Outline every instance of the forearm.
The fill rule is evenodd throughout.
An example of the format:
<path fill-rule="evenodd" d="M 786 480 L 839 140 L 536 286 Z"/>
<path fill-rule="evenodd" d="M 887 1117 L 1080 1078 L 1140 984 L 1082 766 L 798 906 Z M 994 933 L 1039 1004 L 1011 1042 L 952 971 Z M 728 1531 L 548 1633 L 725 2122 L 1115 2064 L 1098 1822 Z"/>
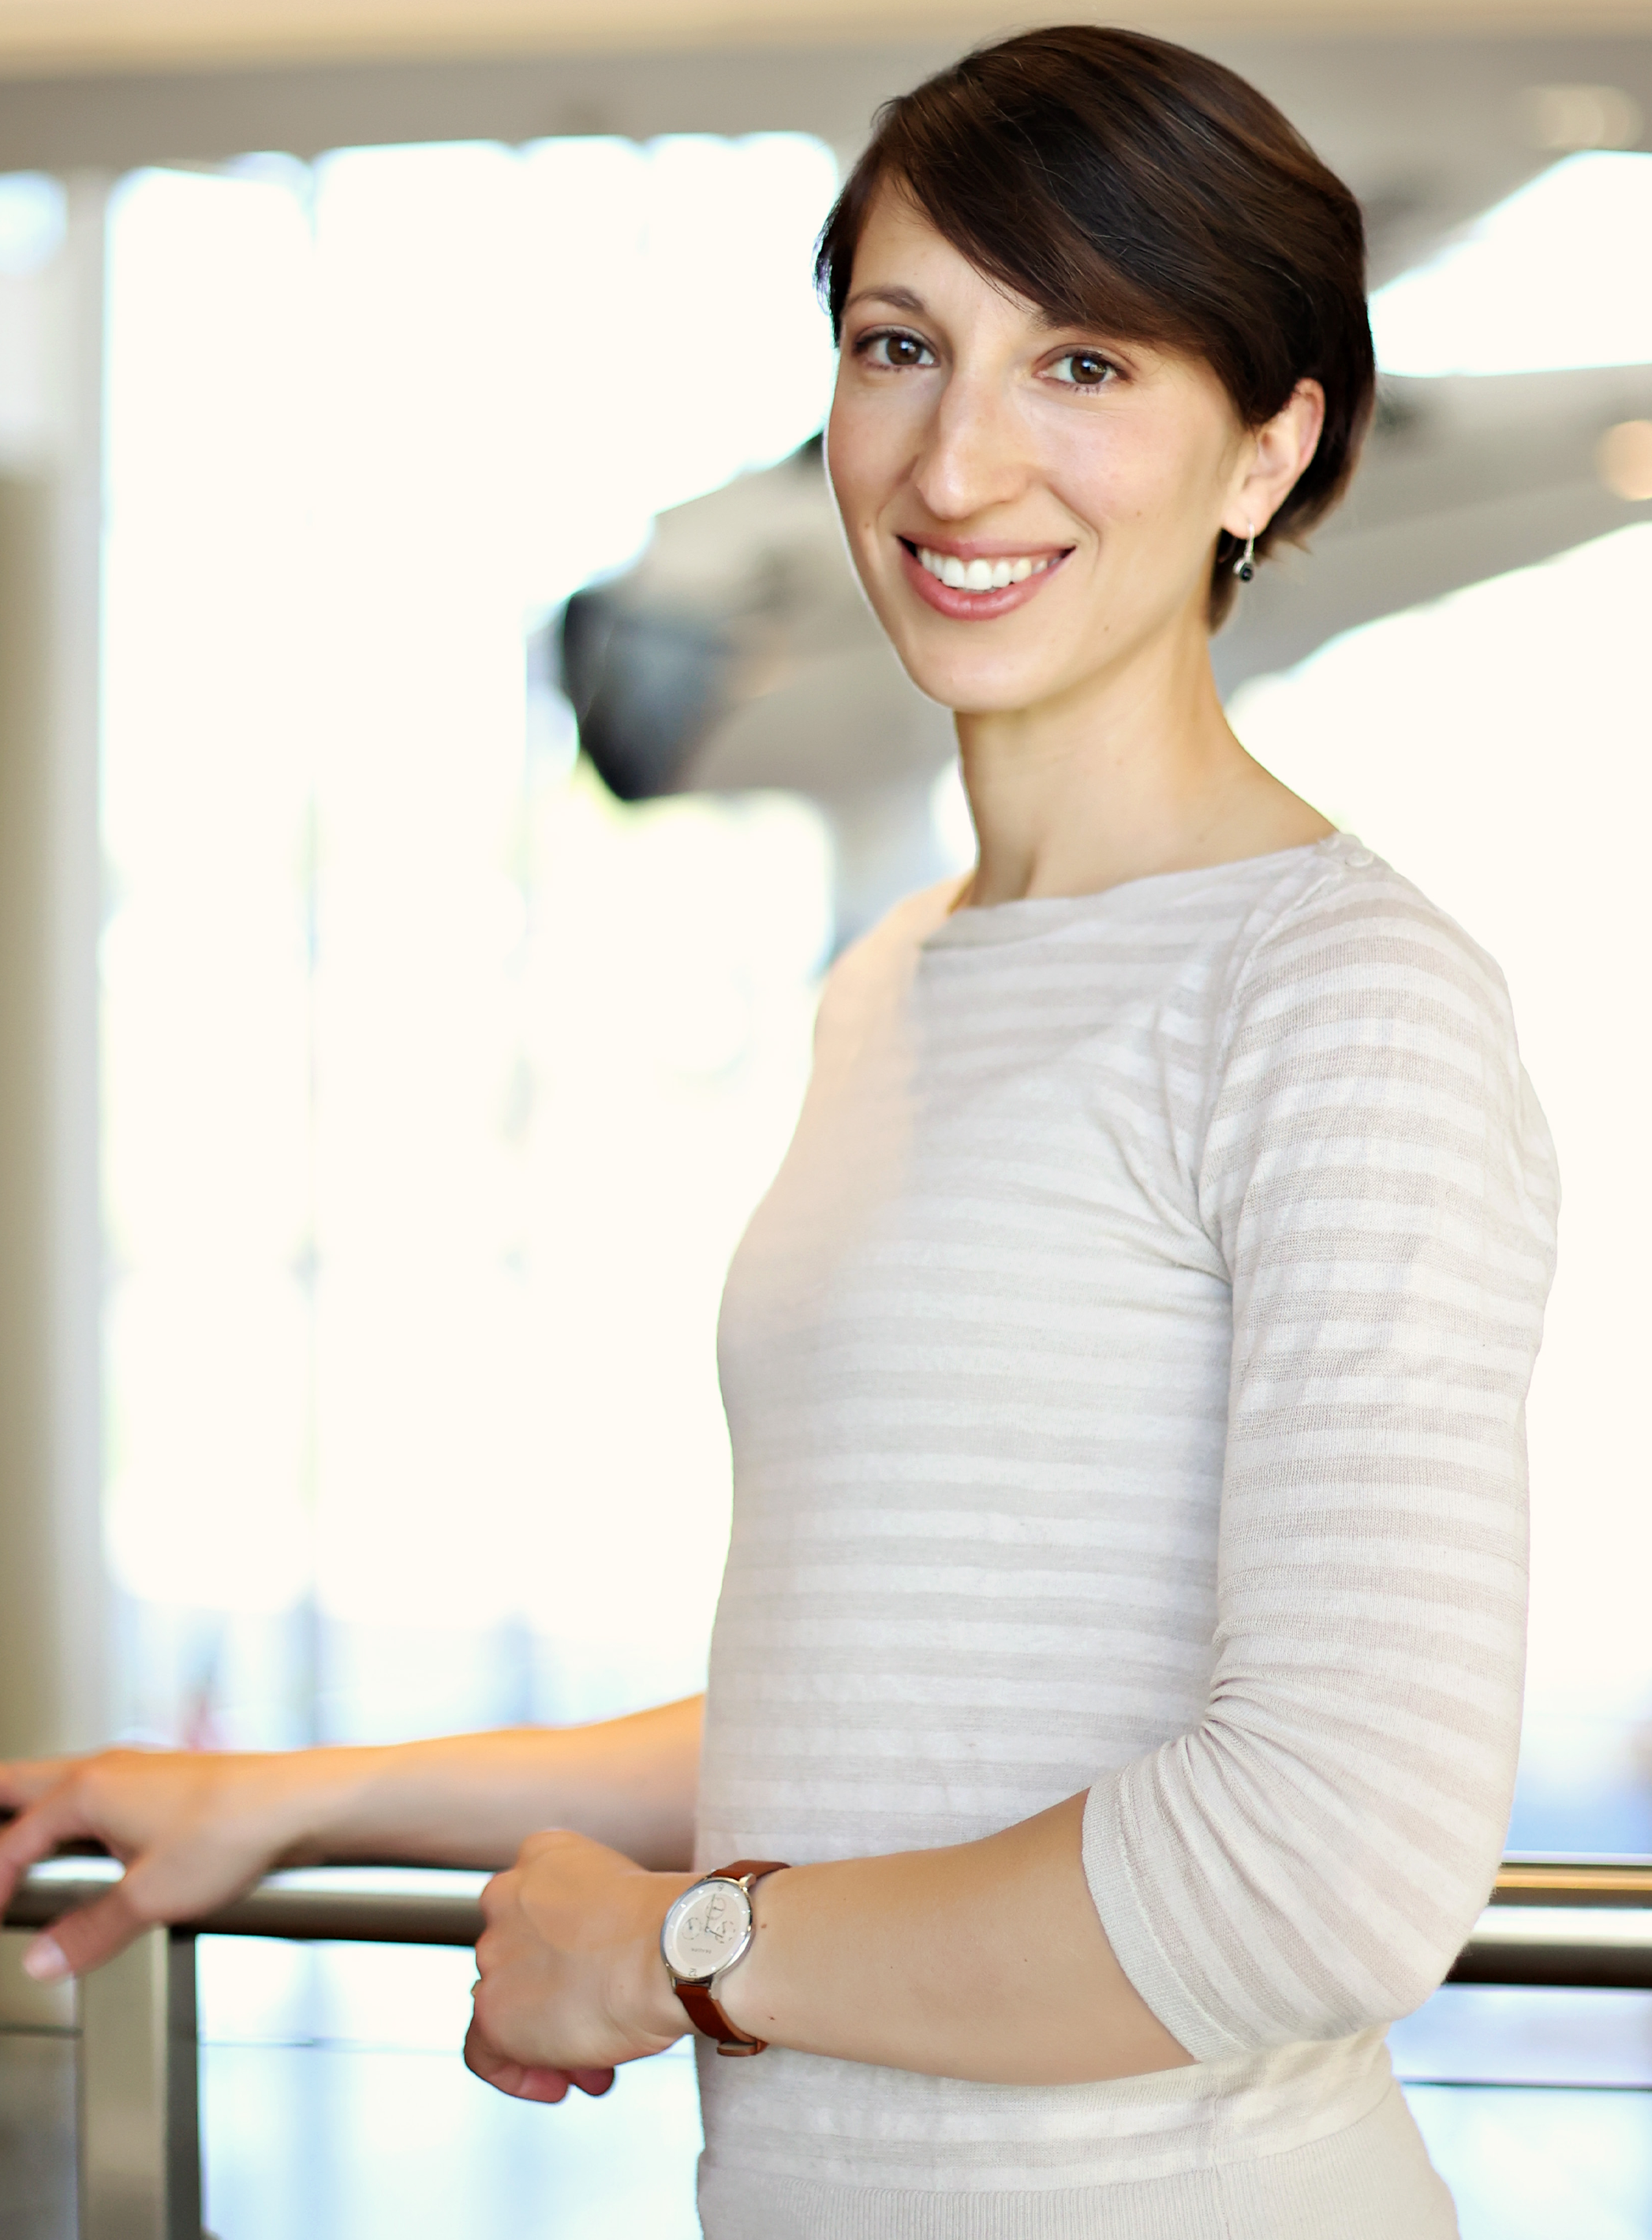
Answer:
<path fill-rule="evenodd" d="M 403 1859 L 451 1865 L 494 1868 L 509 1864 L 529 1834 L 549 1827 L 573 1828 L 656 1870 L 686 1867 L 691 1857 L 703 1699 L 694 1697 L 622 1718 L 578 1727 L 511 1729 L 387 1746 L 301 1753 L 292 1761 L 293 1787 L 289 1809 L 295 1836 L 283 1855 L 294 1863 L 320 1859 Z"/>
<path fill-rule="evenodd" d="M 794 2050 L 932 2074 L 1016 2085 L 1102 2080 L 1186 2065 L 1190 2059 L 1142 2002 L 1113 1956 L 1086 1882 L 1082 1862 L 1082 1796 L 989 1838 L 949 1849 L 795 1868 L 756 1885 L 752 1951 L 727 1977 L 719 2001 L 739 2028 Z"/>
<path fill-rule="evenodd" d="M 699 1756 L 700 1701 L 693 1698 L 627 1718 L 572 1730 L 519 1730 L 379 1748 L 255 1753 L 109 1750 L 84 1758 L 0 1763 L 0 1808 L 19 1813 L 0 1833 L 0 1903 L 30 1865 L 67 1841 L 96 1837 L 127 1863 L 123 1879 L 37 1938 L 25 1963 L 43 1978 L 83 1971 L 113 1957 L 148 1924 L 204 1917 L 276 1866 L 331 1859 L 413 1860 L 492 1868 L 506 1864 L 535 1831 L 558 1827 L 604 1839 L 655 1873 L 627 1868 L 642 1883 L 667 1883 L 690 1855 Z"/>

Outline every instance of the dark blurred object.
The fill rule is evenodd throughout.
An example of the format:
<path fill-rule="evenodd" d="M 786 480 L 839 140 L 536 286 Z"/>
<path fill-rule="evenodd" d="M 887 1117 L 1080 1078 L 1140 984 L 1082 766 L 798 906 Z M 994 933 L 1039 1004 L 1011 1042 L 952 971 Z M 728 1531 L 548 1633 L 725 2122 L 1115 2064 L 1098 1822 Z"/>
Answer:
<path fill-rule="evenodd" d="M 563 612 L 561 646 L 563 685 L 578 721 L 581 744 L 610 790 L 623 802 L 635 803 L 670 791 L 718 706 L 732 651 L 723 631 L 713 623 L 629 607 L 618 590 L 604 586 L 575 594 Z"/>
<path fill-rule="evenodd" d="M 662 515 L 646 554 L 629 573 L 570 599 L 561 628 L 561 678 L 579 722 L 582 747 L 612 792 L 631 803 L 678 791 L 792 790 L 813 798 L 828 819 L 836 845 L 838 940 L 854 937 L 899 897 L 953 868 L 935 827 L 934 785 L 956 749 L 950 715 L 925 699 L 905 677 L 868 609 L 847 558 L 816 437 L 787 460 Z"/>

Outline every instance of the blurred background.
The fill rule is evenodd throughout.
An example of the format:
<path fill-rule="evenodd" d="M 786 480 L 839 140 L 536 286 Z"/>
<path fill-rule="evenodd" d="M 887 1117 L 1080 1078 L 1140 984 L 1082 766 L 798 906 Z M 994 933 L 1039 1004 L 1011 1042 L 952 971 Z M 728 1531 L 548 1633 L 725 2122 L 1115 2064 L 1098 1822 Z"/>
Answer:
<path fill-rule="evenodd" d="M 879 101 L 1007 22 L 969 6 L 452 0 L 0 0 L 0 1752 L 135 1740 L 263 1747 L 606 1716 L 697 1688 L 727 1530 L 728 1461 L 712 1354 L 722 1271 L 789 1134 L 823 970 L 897 895 L 969 860 L 948 723 L 895 670 L 849 580 L 819 462 L 833 353 L 809 282 L 811 241 Z M 1561 1268 L 1531 1404 L 1535 1590 L 1527 1734 L 1511 1849 L 1652 1852 L 1652 1504 L 1640 1406 L 1652 1339 L 1652 1214 L 1636 1187 L 1651 1084 L 1643 915 L 1652 773 L 1652 5 L 1216 0 L 1129 18 L 1215 52 L 1273 96 L 1362 197 L 1371 232 L 1382 410 L 1354 498 L 1305 555 L 1265 570 L 1216 648 L 1233 723 L 1256 755 L 1455 913 L 1503 965 L 1567 1187 Z M 457 2070 L 463 1956 L 221 1943 L 204 1948 L 209 2215 L 222 2240 L 338 2233 L 692 2234 L 689 2065 L 645 2064 L 600 2107 L 514 2109 Z M 1471 2236 L 1652 2234 L 1652 2017 L 1640 1996 L 1454 1992 L 1395 2040 Z"/>

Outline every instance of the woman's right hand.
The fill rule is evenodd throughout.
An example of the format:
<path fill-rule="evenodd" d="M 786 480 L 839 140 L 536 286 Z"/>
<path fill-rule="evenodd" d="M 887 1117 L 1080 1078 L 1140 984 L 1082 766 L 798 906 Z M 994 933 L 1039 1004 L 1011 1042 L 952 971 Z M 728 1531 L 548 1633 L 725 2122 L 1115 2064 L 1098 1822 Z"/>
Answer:
<path fill-rule="evenodd" d="M 95 1838 L 126 1865 L 126 1874 L 105 1895 L 61 1918 L 27 1947 L 22 1965 L 39 1981 L 81 1974 L 110 1960 L 148 1927 L 199 1917 L 243 1894 L 277 1860 L 293 1854 L 307 1832 L 305 1763 L 310 1753 L 244 1754 L 113 1749 L 84 1757 L 0 1762 L 0 1810 L 13 1809 L 19 1817 L 0 1828 L 0 1912 L 26 1869 L 70 1840 Z"/>

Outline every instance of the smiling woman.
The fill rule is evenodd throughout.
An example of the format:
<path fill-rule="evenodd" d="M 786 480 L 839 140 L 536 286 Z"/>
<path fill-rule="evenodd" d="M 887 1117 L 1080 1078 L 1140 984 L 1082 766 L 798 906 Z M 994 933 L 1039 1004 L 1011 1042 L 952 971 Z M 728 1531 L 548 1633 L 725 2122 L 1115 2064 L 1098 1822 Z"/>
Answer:
<path fill-rule="evenodd" d="M 1243 420 L 1211 364 L 1181 350 L 1074 323 L 996 284 L 935 227 L 897 174 L 865 208 L 852 250 L 856 280 L 841 312 L 842 361 L 828 437 L 831 475 L 857 569 L 879 617 L 919 686 L 964 718 L 1031 709 L 1095 678 L 1098 652 L 1112 664 L 1174 649 L 1212 743 L 1225 736 L 1202 656 L 1209 629 L 1313 468 L 1328 411 L 1320 380 L 1283 377 L 1283 393 L 1256 423 Z M 1024 621 L 989 633 L 936 627 L 936 615 L 949 623 Z"/>
<path fill-rule="evenodd" d="M 890 107 L 824 230 L 816 270 L 841 341 L 850 314 L 877 294 L 861 249 L 869 218 L 893 188 L 983 278 L 1042 317 L 1045 376 L 1074 391 L 1096 391 L 1130 371 L 1116 353 L 1126 343 L 1173 350 L 1215 377 L 1241 427 L 1255 430 L 1281 413 L 1303 381 L 1317 386 L 1324 423 L 1257 537 L 1258 550 L 1302 535 L 1336 503 L 1351 477 L 1373 406 L 1375 368 L 1363 290 L 1364 236 L 1357 203 L 1273 105 L 1221 65 L 1156 42 L 1089 28 L 1044 31 L 970 62 Z M 856 357 L 907 369 L 936 362 L 919 335 L 870 329 L 850 343 Z M 1211 566 L 1210 623 L 1223 618 L 1236 588 L 1229 562 L 1242 539 L 1229 530 Z M 880 303 L 883 316 L 920 313 L 918 299 L 898 287 Z"/>
<path fill-rule="evenodd" d="M 1439 1983 L 1491 1888 L 1514 1781 L 1524 1622 L 1524 1405 L 1554 1256 L 1555 1165 L 1495 965 L 1411 885 L 1249 758 L 1226 723 L 1210 672 L 1209 630 L 1272 541 L 1305 530 L 1346 485 L 1371 400 L 1360 227 L 1354 203 L 1266 102 L 1220 67 L 1148 38 L 1082 28 L 1029 34 L 969 57 L 889 109 L 823 235 L 821 269 L 842 345 L 827 456 L 850 553 L 871 604 L 916 684 L 953 710 L 979 852 L 973 874 L 912 897 L 837 962 L 822 1001 L 811 1085 L 791 1148 L 729 1270 L 718 1349 L 736 1497 L 706 1699 L 602 1725 L 264 1760 L 103 1760 L 0 1770 L 0 1798 L 30 1807 L 0 1839 L 0 1883 L 66 1834 L 97 1832 L 132 1864 L 125 1883 L 34 1949 L 39 1973 L 96 1964 L 148 1919 L 187 1917 L 280 1857 L 376 1855 L 516 1863 L 489 1885 L 469 2061 L 503 2091 L 550 2102 L 698 2031 L 706 2240 L 1442 2240 L 1455 2219 L 1391 2077 L 1384 2031 Z M 520 1560 L 508 1526 L 478 1508 L 477 1545 L 501 1567 Z"/>

